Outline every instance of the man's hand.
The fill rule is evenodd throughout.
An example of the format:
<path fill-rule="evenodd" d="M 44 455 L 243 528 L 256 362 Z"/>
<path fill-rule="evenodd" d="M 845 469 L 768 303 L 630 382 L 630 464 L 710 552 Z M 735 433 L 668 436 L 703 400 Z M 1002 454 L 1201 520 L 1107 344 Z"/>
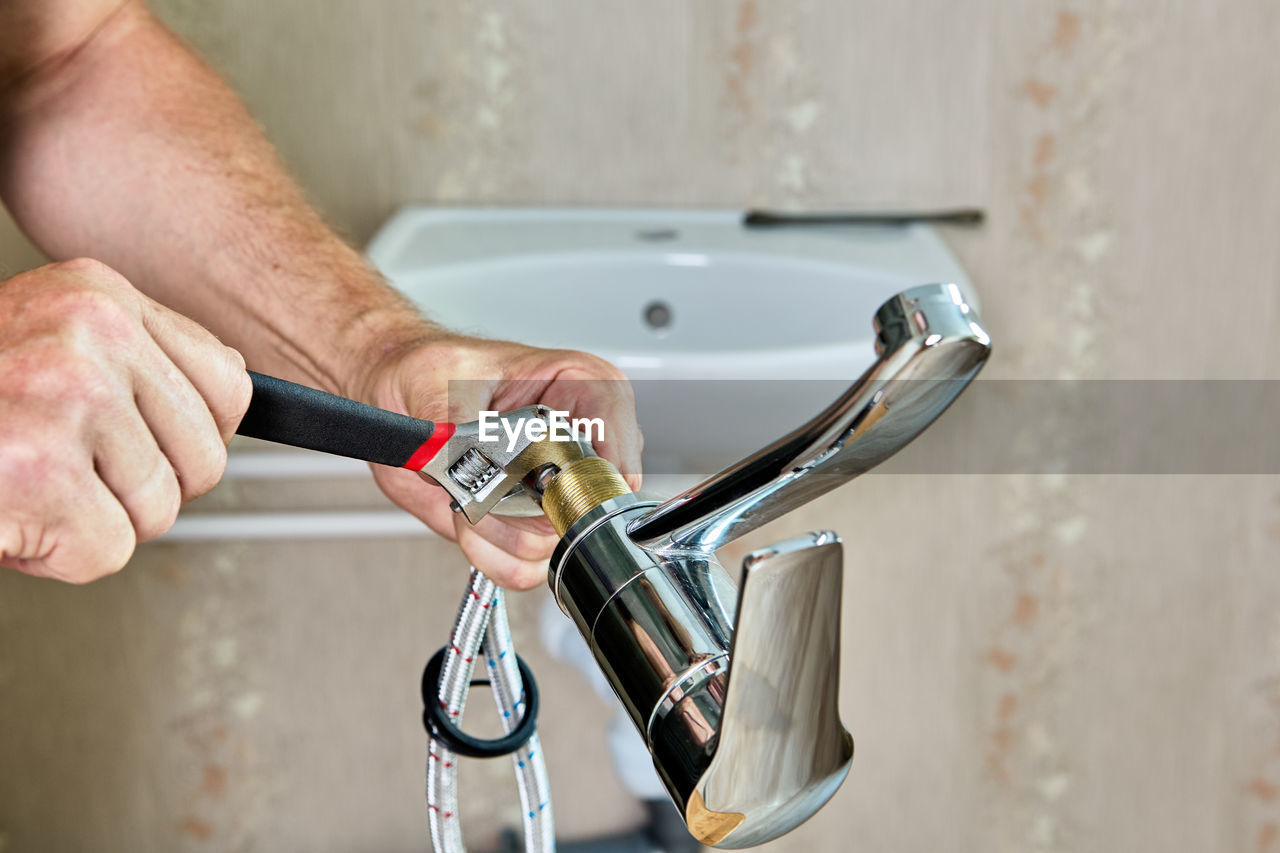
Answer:
<path fill-rule="evenodd" d="M 181 504 L 209 490 L 221 477 L 226 461 L 226 444 L 248 406 L 252 388 L 241 356 L 193 321 L 170 311 L 134 289 L 122 276 L 97 261 L 78 260 L 41 267 L 0 283 L 0 565 L 72 582 L 87 582 L 122 568 L 137 543 L 158 536 L 171 526 Z"/>
<path fill-rule="evenodd" d="M 390 355 L 372 371 L 361 396 L 374 405 L 434 421 L 474 421 L 481 410 L 507 411 L 540 402 L 576 417 L 598 417 L 604 421 L 604 441 L 594 442 L 595 451 L 616 464 L 633 490 L 640 486 L 640 457 L 643 441 L 635 420 L 633 392 L 622 373 L 608 362 L 581 352 L 538 349 L 511 343 L 445 335 Z M 420 518 L 439 534 L 457 541 L 467 559 L 504 587 L 526 590 L 546 581 L 547 560 L 555 546 L 555 536 L 546 518 L 515 519 L 489 515 L 474 526 L 450 510 L 448 494 L 411 471 L 374 466 L 378 484 L 395 502 Z"/>
<path fill-rule="evenodd" d="M 416 416 L 471 421 L 480 409 L 508 410 L 541 401 L 579 417 L 602 417 L 608 441 L 596 446 L 637 484 L 640 444 L 628 388 L 615 368 L 590 356 L 450 336 L 426 322 L 326 225 L 304 199 L 235 95 L 137 0 L 30 0 L 0 5 L 0 196 L 28 235 L 50 258 L 99 257 L 151 296 L 202 324 L 236 347 L 256 370 Z M 84 309 L 75 339 L 96 341 L 91 358 L 76 350 L 61 359 L 102 377 L 95 407 L 84 404 L 75 381 L 48 380 L 37 390 L 12 377 L 22 359 L 6 350 L 0 368 L 1 429 L 20 430 L 30 451 L 0 450 L 0 489 L 25 476 L 29 481 L 0 495 L 0 517 L 33 519 L 2 532 L 7 563 L 35 572 L 91 577 L 120 566 L 134 541 L 166 528 L 178 503 L 170 476 L 192 495 L 215 480 L 223 459 L 211 436 L 229 434 L 248 403 L 249 383 L 242 370 L 215 366 L 233 357 L 205 334 L 112 278 L 96 301 L 120 303 L 113 316 L 129 334 L 101 329 Z M 460 544 L 469 558 L 503 585 L 526 588 L 539 582 L 553 542 L 546 520 L 505 521 L 492 516 L 473 528 L 451 514 L 445 492 L 409 472 L 378 471 L 379 482 L 393 499 Z M 142 335 L 153 338 L 151 361 L 167 356 L 173 377 L 164 388 L 188 407 L 157 405 L 154 375 L 139 354 L 123 362 L 124 338 L 140 352 Z M 219 426 L 195 429 L 192 394 L 204 397 Z M 61 268 L 46 268 L 1 286 L 13 297 Z M 479 380 L 446 404 L 449 378 Z M 14 320 L 0 320 L 0 334 L 23 339 Z M 180 350 L 204 355 L 183 358 L 170 343 L 188 329 Z M 56 320 L 46 317 L 44 337 L 57 337 Z M 48 533 L 34 519 L 53 519 Z"/>

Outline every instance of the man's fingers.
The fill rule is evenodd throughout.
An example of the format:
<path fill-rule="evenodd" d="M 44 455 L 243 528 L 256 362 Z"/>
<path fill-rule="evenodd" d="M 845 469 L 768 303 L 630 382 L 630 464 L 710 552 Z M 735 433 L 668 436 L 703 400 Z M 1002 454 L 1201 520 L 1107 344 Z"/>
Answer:
<path fill-rule="evenodd" d="M 507 518 L 489 515 L 472 525 L 463 518 L 456 518 L 455 530 L 459 525 L 464 525 L 468 531 L 496 546 L 520 561 L 529 562 L 546 561 L 551 555 L 557 540 L 545 518 Z"/>
<path fill-rule="evenodd" d="M 89 478 L 60 529 L 56 531 L 57 541 L 51 553 L 43 562 L 46 575 L 80 584 L 121 570 L 132 555 L 136 540 L 131 521 L 125 509 L 102 481 L 96 478 Z"/>
<path fill-rule="evenodd" d="M 612 365 L 587 354 L 573 353 L 577 358 L 589 360 L 588 364 L 562 369 L 543 395 L 543 401 L 554 408 L 570 411 L 572 418 L 600 418 L 604 424 L 603 437 L 591 436 L 596 452 L 616 465 L 633 491 L 639 488 L 641 481 L 641 458 L 643 438 L 636 420 L 634 394 L 630 384 Z M 617 378 L 599 378 L 611 375 Z"/>
<path fill-rule="evenodd" d="M 530 589 L 546 581 L 547 561 L 557 541 L 545 518 L 508 519 L 490 516 L 473 526 L 462 515 L 451 512 L 447 492 L 425 481 L 413 472 L 374 466 L 375 478 L 385 493 L 400 506 L 424 521 L 435 532 L 450 540 L 456 540 L 470 562 L 501 586 L 513 589 Z"/>
<path fill-rule="evenodd" d="M 0 563 L 28 574 L 75 583 L 86 583 L 120 570 L 132 555 L 136 541 L 132 523 L 127 512 L 102 481 L 90 475 L 63 501 L 41 507 L 9 508 L 0 513 L 9 523 L 8 529 L 18 531 L 16 537 L 11 532 L 4 537 L 6 551 Z M 8 554 L 7 549 L 18 549 L 18 554 Z"/>
<path fill-rule="evenodd" d="M 454 514 L 450 508 L 448 497 L 444 490 L 426 481 L 414 472 L 402 469 L 395 469 L 373 464 L 374 477 L 380 488 L 399 506 L 426 523 L 431 530 L 449 540 L 456 539 Z"/>
<path fill-rule="evenodd" d="M 239 352 L 220 343 L 215 336 L 194 321 L 166 309 L 148 299 L 143 308 L 143 323 L 152 338 L 199 395 L 213 419 L 224 444 L 230 440 L 247 409 L 252 395 L 252 384 L 243 358 Z"/>
<path fill-rule="evenodd" d="M 536 350 L 511 343 L 453 339 L 397 357 L 368 396 L 376 404 L 420 417 L 440 418 L 443 407 L 448 409 L 448 421 L 463 422 L 476 419 L 482 410 L 506 411 L 541 402 L 576 419 L 601 419 L 605 434 L 589 436 L 597 453 L 617 465 L 632 490 L 639 488 L 642 438 L 634 416 L 634 396 L 628 381 L 617 368 L 589 354 L 560 350 Z M 374 469 L 380 485 L 393 500 L 427 522 L 436 532 L 447 535 L 441 525 L 445 521 L 467 557 L 480 570 L 505 587 L 524 590 L 545 581 L 548 560 L 557 539 L 545 517 L 518 519 L 490 515 L 472 527 L 462 516 L 448 513 L 448 496 L 441 488 L 409 481 L 403 473 Z M 449 379 L 466 380 L 451 385 Z"/>
<path fill-rule="evenodd" d="M 382 489 L 394 502 L 428 524 L 432 530 L 449 539 L 476 538 L 486 541 L 509 555 L 518 563 L 546 561 L 555 546 L 555 536 L 549 523 L 544 517 L 518 518 L 487 516 L 472 526 L 462 514 L 451 511 L 449 495 L 441 488 L 425 480 L 413 472 L 374 465 L 375 478 Z M 482 571 L 489 572 L 484 565 L 476 565 Z"/>
<path fill-rule="evenodd" d="M 112 417 L 104 418 L 94 452 L 94 466 L 99 477 L 128 514 L 138 542 L 148 541 L 159 536 L 171 527 L 182 504 L 182 489 L 170 460 L 161 450 L 148 426 L 136 409 L 125 409 Z"/>
<path fill-rule="evenodd" d="M 600 386 L 592 396 L 582 404 L 581 410 L 588 412 L 588 417 L 600 417 L 604 424 L 603 439 L 592 443 L 597 453 L 615 464 L 634 492 L 639 488 L 641 480 L 641 454 L 643 440 L 634 416 L 634 401 L 619 389 L 612 387 L 617 383 L 590 383 L 591 386 Z"/>
<path fill-rule="evenodd" d="M 208 404 L 188 378 L 159 348 L 155 347 L 144 365 L 135 372 L 134 392 L 137 408 L 160 449 L 168 459 L 177 476 L 183 501 L 188 501 L 210 490 L 220 480 L 226 466 L 226 447 Z"/>
<path fill-rule="evenodd" d="M 528 590 L 546 582 L 548 564 L 546 556 L 540 559 L 524 559 L 506 550 L 501 546 L 481 535 L 476 529 L 462 520 L 457 523 L 456 531 L 458 544 L 468 560 L 502 587 L 517 590 Z M 531 553 L 522 547 L 522 553 Z"/>
<path fill-rule="evenodd" d="M 230 435 L 248 402 L 249 382 L 241 359 L 198 326 L 139 294 L 123 277 L 98 261 L 80 259 L 39 268 L 9 279 L 0 290 L 0 538 L 4 564 L 33 573 L 81 583 L 122 568 L 138 541 L 155 537 L 170 527 L 182 500 L 205 492 L 221 478 L 227 454 L 222 434 Z"/>
<path fill-rule="evenodd" d="M 642 480 L 641 467 L 641 454 L 643 446 L 643 437 L 635 420 L 633 400 L 629 397 L 622 398 L 612 395 L 601 403 L 602 417 L 606 425 L 604 440 L 593 445 L 599 454 L 616 465 L 633 492 L 640 488 Z"/>

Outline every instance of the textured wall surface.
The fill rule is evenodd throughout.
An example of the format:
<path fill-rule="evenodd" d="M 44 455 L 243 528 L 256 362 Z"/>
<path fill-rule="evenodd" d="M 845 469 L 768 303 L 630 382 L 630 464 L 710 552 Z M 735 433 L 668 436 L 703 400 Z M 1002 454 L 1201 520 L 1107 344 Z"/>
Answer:
<path fill-rule="evenodd" d="M 357 241 L 403 202 L 865 207 L 982 204 L 990 214 L 984 229 L 946 235 L 979 286 L 997 350 L 988 378 L 1280 378 L 1280 63 L 1280 5 L 1270 2 L 969 2 L 532 2 L 156 0 L 157 11 L 228 75 L 321 208 Z M 1269 476 L 1026 476 L 868 477 L 751 538 L 748 546 L 806 527 L 839 529 L 848 545 L 842 710 L 859 746 L 851 777 L 830 806 L 772 851 L 1280 851 L 1280 482 Z M 428 540 L 373 542 L 146 546 L 122 575 L 76 590 L 0 572 L 0 850 L 263 851 L 418 850 L 426 845 L 414 677 L 448 627 L 464 567 L 449 546 Z M 538 592 L 515 602 L 516 633 L 554 704 L 544 733 L 563 834 L 577 837 L 638 821 L 640 812 L 611 778 L 601 736 L 610 713 L 577 674 L 537 649 Z M 466 767 L 467 834 L 480 847 L 511 817 L 516 801 L 504 765 Z M 38 259 L 7 223 L 0 230 L 0 266 L 15 271 Z M 960 405 L 925 440 L 944 441 L 962 425 L 1001 415 Z M 233 507 L 274 498 L 237 485 L 216 498 Z"/>

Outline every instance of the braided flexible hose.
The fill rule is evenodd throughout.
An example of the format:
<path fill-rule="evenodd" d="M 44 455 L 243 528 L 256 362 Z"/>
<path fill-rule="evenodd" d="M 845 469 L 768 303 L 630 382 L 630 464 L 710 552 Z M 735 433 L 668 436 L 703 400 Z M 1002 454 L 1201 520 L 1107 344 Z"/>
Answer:
<path fill-rule="evenodd" d="M 512 757 L 522 805 L 522 817 L 527 852 L 538 853 L 555 850 L 553 819 L 549 794 L 549 784 L 538 738 L 536 732 Z M 504 731 L 511 732 L 518 725 L 525 706 L 525 691 L 512 645 L 505 605 L 499 589 L 498 604 L 490 618 L 490 624 L 484 638 L 483 645 L 496 705 L 501 713 Z"/>
<path fill-rule="evenodd" d="M 461 721 L 475 665 L 483 645 L 489 679 L 505 731 L 510 732 L 522 719 L 524 704 L 524 686 L 516 664 L 502 592 L 491 580 L 473 567 L 454 625 L 449 650 L 443 663 L 438 701 L 457 726 Z M 457 787 L 457 756 L 438 740 L 429 737 L 426 788 L 429 825 L 433 848 L 438 853 L 464 853 L 458 814 Z M 536 734 L 513 755 L 522 807 L 526 850 L 535 853 L 554 850 L 554 834 L 547 776 Z"/>

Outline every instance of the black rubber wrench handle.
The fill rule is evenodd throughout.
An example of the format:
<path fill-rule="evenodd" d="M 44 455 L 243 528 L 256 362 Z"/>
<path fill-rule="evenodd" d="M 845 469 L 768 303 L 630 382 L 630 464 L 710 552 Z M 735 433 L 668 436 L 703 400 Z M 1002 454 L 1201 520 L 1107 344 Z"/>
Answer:
<path fill-rule="evenodd" d="M 455 432 L 453 423 L 435 423 L 382 409 L 285 380 L 249 371 L 253 387 L 253 395 L 248 409 L 237 430 L 240 435 L 390 466 L 421 470 Z"/>

